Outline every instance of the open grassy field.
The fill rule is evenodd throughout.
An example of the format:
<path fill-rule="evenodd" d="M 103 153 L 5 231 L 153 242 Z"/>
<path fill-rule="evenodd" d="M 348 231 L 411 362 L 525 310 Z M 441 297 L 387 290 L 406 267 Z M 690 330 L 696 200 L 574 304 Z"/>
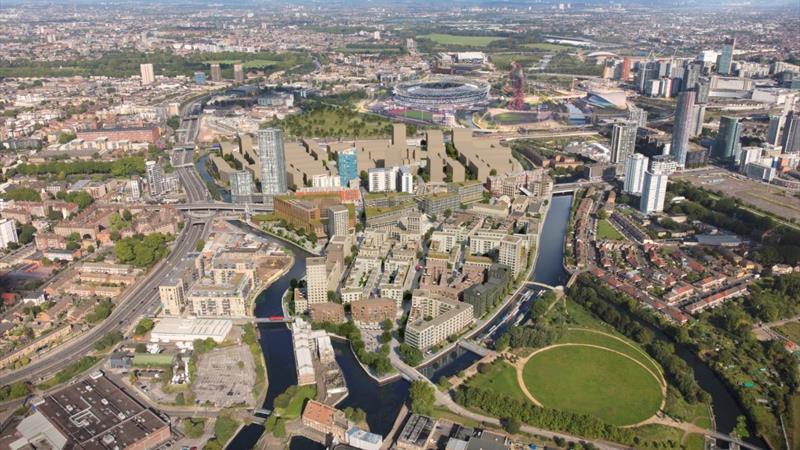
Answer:
<path fill-rule="evenodd" d="M 414 110 L 410 110 L 403 113 L 403 117 L 425 121 L 431 121 L 433 116 L 432 112 L 424 111 Z"/>
<path fill-rule="evenodd" d="M 658 410 L 661 403 L 661 388 L 656 378 L 632 359 L 604 349 L 588 347 L 572 346 L 551 348 L 534 355 L 527 363 L 523 371 L 524 383 L 531 394 L 545 406 L 565 410 L 594 415 L 614 425 L 628 425 L 637 423 L 651 416 Z"/>
<path fill-rule="evenodd" d="M 659 365 L 646 354 L 638 345 L 627 340 L 623 342 L 610 336 L 605 335 L 593 332 L 591 330 L 569 329 L 564 334 L 557 343 L 582 343 L 602 346 L 625 354 L 635 359 L 640 362 L 657 375 L 661 374 L 661 369 Z"/>
<path fill-rule="evenodd" d="M 528 44 L 524 44 L 524 47 L 536 50 L 540 50 L 550 52 L 556 52 L 566 50 L 574 49 L 575 47 L 550 43 L 530 43 Z"/>
<path fill-rule="evenodd" d="M 428 39 L 443 45 L 456 45 L 476 47 L 487 47 L 490 43 L 504 39 L 503 37 L 485 36 L 479 36 L 457 35 L 434 33 L 418 36 L 416 37 L 419 39 Z"/>
<path fill-rule="evenodd" d="M 391 133 L 391 121 L 379 116 L 361 113 L 342 108 L 317 108 L 300 114 L 290 115 L 282 120 L 275 120 L 269 125 L 282 128 L 286 134 L 296 137 L 345 137 L 349 138 L 386 136 Z"/>
<path fill-rule="evenodd" d="M 512 62 L 517 62 L 526 67 L 533 65 L 541 60 L 542 56 L 522 53 L 495 53 L 490 55 L 490 60 L 498 70 L 510 70 Z"/>
<path fill-rule="evenodd" d="M 491 365 L 488 373 L 484 374 L 478 373 L 468 381 L 468 385 L 478 387 L 482 389 L 490 389 L 514 398 L 526 398 L 519 386 L 517 379 L 516 369 L 508 363 L 499 359 Z"/>
<path fill-rule="evenodd" d="M 604 219 L 598 222 L 597 233 L 597 239 L 612 240 L 623 240 L 624 236 L 619 232 L 610 224 L 608 220 Z"/>

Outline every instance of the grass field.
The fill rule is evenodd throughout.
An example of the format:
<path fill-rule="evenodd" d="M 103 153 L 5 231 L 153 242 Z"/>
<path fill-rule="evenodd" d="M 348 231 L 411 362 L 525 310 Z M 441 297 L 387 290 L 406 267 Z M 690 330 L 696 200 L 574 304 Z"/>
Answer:
<path fill-rule="evenodd" d="M 657 363 L 653 360 L 637 345 L 628 341 L 622 342 L 609 336 L 604 335 L 592 332 L 588 330 L 570 329 L 565 332 L 558 343 L 583 343 L 597 345 L 621 352 L 635 359 L 640 362 L 657 375 L 661 374 L 661 369 Z"/>
<path fill-rule="evenodd" d="M 527 388 L 535 398 L 547 407 L 594 415 L 614 425 L 630 425 L 641 421 L 653 415 L 659 408 L 661 401 L 661 389 L 657 380 L 647 371 L 631 359 L 603 349 L 584 347 L 558 347 L 543 351 L 535 355 L 527 362 L 523 372 L 524 381 Z"/>
<path fill-rule="evenodd" d="M 500 124 L 514 124 L 534 122 L 538 119 L 536 113 L 516 112 L 505 112 L 496 115 L 492 117 L 492 120 Z"/>
<path fill-rule="evenodd" d="M 478 373 L 468 381 L 468 385 L 485 389 L 490 389 L 499 393 L 507 395 L 514 398 L 525 398 L 517 380 L 516 369 L 505 361 L 499 360 L 492 364 L 488 373 L 484 374 Z"/>
<path fill-rule="evenodd" d="M 365 114 L 345 109 L 327 108 L 317 108 L 304 113 L 288 116 L 282 120 L 274 120 L 271 125 L 284 129 L 287 135 L 298 137 L 360 137 L 383 136 L 391 134 L 391 121 L 378 116 Z"/>
<path fill-rule="evenodd" d="M 526 67 L 528 67 L 541 60 L 540 56 L 536 55 L 517 53 L 495 53 L 490 55 L 490 59 L 498 70 L 509 70 L 513 62 L 517 62 Z"/>
<path fill-rule="evenodd" d="M 539 50 L 551 52 L 558 52 L 558 51 L 574 49 L 574 47 L 563 45 L 548 43 L 532 43 L 528 44 L 524 44 L 524 47 L 536 50 Z"/>
<path fill-rule="evenodd" d="M 419 39 L 428 39 L 442 45 L 457 45 L 475 47 L 487 47 L 490 43 L 504 39 L 503 37 L 483 36 L 467 36 L 433 33 L 432 33 L 416 37 Z"/>
<path fill-rule="evenodd" d="M 790 322 L 776 328 L 776 331 L 796 343 L 800 343 L 800 322 Z"/>
<path fill-rule="evenodd" d="M 426 121 L 432 121 L 433 115 L 431 112 L 425 111 L 410 110 L 403 113 L 402 116 L 408 118 Z"/>
<path fill-rule="evenodd" d="M 605 219 L 598 221 L 597 234 L 597 239 L 614 240 L 623 240 L 624 236 L 619 232 Z"/>

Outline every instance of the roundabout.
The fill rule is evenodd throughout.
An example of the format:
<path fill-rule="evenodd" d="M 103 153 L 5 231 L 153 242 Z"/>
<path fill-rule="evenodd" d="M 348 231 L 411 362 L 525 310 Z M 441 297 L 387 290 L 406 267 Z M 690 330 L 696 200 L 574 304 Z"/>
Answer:
<path fill-rule="evenodd" d="M 609 345 L 598 345 L 590 343 L 565 342 L 538 349 L 519 362 L 516 368 L 519 387 L 528 399 L 538 406 L 586 414 L 598 417 L 610 424 L 623 427 L 634 426 L 652 419 L 664 405 L 666 394 L 666 384 L 661 373 L 623 349 L 613 348 Z"/>

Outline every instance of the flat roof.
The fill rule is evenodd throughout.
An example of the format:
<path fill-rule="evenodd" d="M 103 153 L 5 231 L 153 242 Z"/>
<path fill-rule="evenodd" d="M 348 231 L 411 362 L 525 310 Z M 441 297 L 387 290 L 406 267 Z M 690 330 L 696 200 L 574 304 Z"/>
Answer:
<path fill-rule="evenodd" d="M 219 341 L 224 340 L 225 336 L 229 333 L 232 326 L 231 320 L 223 319 L 191 318 L 164 318 L 157 322 L 151 332 L 152 339 L 167 340 L 193 340 L 201 336 L 214 338 Z"/>
<path fill-rule="evenodd" d="M 37 411 L 41 412 L 48 420 L 66 436 L 68 441 L 77 448 L 89 450 L 104 450 L 110 448 L 128 448 L 147 438 L 151 438 L 153 433 L 169 427 L 169 423 L 146 407 L 99 372 L 54 392 L 35 404 Z"/>

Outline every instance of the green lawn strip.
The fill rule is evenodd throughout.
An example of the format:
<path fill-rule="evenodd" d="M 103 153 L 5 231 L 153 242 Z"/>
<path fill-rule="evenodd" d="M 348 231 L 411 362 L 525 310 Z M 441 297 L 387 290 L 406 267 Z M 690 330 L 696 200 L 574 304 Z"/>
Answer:
<path fill-rule="evenodd" d="M 418 39 L 428 39 L 442 45 L 458 45 L 478 47 L 485 47 L 493 42 L 505 39 L 505 38 L 497 36 L 469 36 L 455 35 L 436 33 L 431 33 L 424 35 L 418 36 Z"/>
<path fill-rule="evenodd" d="M 680 448 L 680 444 L 684 434 L 682 430 L 664 425 L 650 424 L 632 429 L 636 432 L 635 449 L 649 449 Z"/>
<path fill-rule="evenodd" d="M 635 344 L 629 341 L 622 342 L 614 338 L 593 332 L 589 330 L 568 329 L 557 343 L 583 343 L 597 345 L 615 350 L 630 356 L 643 364 L 655 373 L 663 378 L 661 367 L 654 361 Z"/>
<path fill-rule="evenodd" d="M 703 435 L 697 434 L 689 434 L 684 440 L 683 446 L 687 450 L 705 450 L 705 439 Z"/>
<path fill-rule="evenodd" d="M 515 398 L 525 398 L 524 394 L 519 386 L 515 368 L 505 361 L 499 360 L 490 365 L 490 370 L 487 374 L 476 373 L 468 382 L 469 385 L 486 389 L 491 389 L 503 394 L 511 396 Z"/>
<path fill-rule="evenodd" d="M 533 356 L 527 363 L 523 371 L 525 385 L 534 397 L 547 407 L 594 415 L 612 424 L 621 426 L 637 423 L 650 417 L 658 410 L 661 403 L 661 389 L 657 380 L 641 366 L 627 357 L 603 349 L 577 346 L 552 348 Z"/>
<path fill-rule="evenodd" d="M 598 222 L 597 231 L 597 239 L 606 240 L 624 240 L 624 236 L 612 226 L 608 220 L 604 219 Z"/>

